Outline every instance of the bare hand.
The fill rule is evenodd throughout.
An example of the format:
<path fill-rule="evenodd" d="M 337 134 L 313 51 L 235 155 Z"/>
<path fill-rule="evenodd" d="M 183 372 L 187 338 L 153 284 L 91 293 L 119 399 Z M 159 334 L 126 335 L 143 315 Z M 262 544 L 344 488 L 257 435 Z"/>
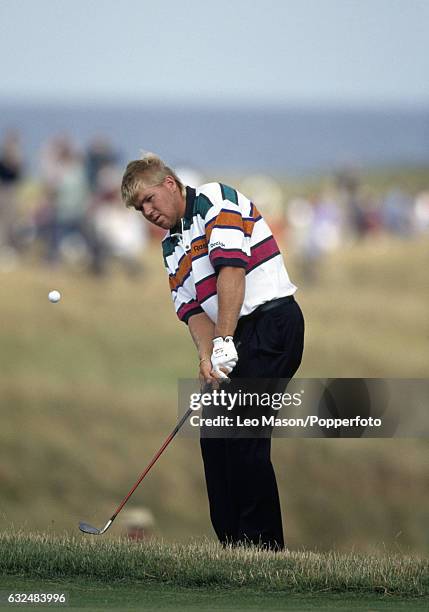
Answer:
<path fill-rule="evenodd" d="M 211 385 L 213 389 L 219 389 L 220 382 L 225 382 L 226 379 L 229 383 L 229 379 L 221 378 L 212 368 L 211 358 L 207 358 L 200 361 L 199 380 L 202 389 L 207 383 Z M 226 370 L 222 369 L 225 374 L 227 374 Z"/>

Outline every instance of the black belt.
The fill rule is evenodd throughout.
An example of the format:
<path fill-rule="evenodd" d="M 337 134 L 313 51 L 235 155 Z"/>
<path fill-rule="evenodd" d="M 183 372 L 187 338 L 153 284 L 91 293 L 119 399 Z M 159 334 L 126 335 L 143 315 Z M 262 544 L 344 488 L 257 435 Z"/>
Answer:
<path fill-rule="evenodd" d="M 248 315 L 241 316 L 238 322 L 239 324 L 246 321 L 257 317 L 264 312 L 277 308 L 285 304 L 295 302 L 294 296 L 290 295 L 272 300 L 264 303 L 259 306 L 253 311 Z"/>
<path fill-rule="evenodd" d="M 264 312 L 280 306 L 287 303 L 291 303 L 295 301 L 293 295 L 290 295 L 266 302 L 256 308 L 254 312 L 258 311 L 260 312 Z"/>

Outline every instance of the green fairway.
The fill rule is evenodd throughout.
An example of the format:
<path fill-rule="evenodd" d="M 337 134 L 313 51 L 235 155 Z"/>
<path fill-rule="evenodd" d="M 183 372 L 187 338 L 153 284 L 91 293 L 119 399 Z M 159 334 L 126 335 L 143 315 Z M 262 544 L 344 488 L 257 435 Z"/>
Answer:
<path fill-rule="evenodd" d="M 74 609 L 97 610 L 110 609 L 174 610 L 178 612 L 189 610 L 232 610 L 236 612 L 248 610 L 373 610 L 424 610 L 428 608 L 429 602 L 428 598 L 406 598 L 390 595 L 342 594 L 325 592 L 309 594 L 292 594 L 284 592 L 267 591 L 243 587 L 239 588 L 185 588 L 167 583 L 163 584 L 134 582 L 108 584 L 82 579 L 53 581 L 9 576 L 0 579 L 0 590 L 27 593 L 41 591 L 61 593 L 65 592 L 68 596 L 68 606 L 56 606 L 57 609 L 70 607 Z"/>

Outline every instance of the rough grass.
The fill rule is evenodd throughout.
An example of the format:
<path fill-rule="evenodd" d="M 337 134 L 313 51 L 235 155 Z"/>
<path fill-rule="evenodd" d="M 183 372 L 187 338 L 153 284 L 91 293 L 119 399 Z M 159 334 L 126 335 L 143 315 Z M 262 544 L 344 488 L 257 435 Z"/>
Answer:
<path fill-rule="evenodd" d="M 45 579 L 67 579 L 80 577 L 105 582 L 120 581 L 166 583 L 180 587 L 206 587 L 221 586 L 225 588 L 244 587 L 289 593 L 386 593 L 408 597 L 420 597 L 429 595 L 429 563 L 427 559 L 398 555 L 373 556 L 353 554 L 302 552 L 266 553 L 255 548 L 239 549 L 223 549 L 220 545 L 206 541 L 184 545 L 150 541 L 139 543 L 116 539 L 62 536 L 57 538 L 47 534 L 36 535 L 13 532 L 0 534 L 0 570 L 2 574 Z"/>

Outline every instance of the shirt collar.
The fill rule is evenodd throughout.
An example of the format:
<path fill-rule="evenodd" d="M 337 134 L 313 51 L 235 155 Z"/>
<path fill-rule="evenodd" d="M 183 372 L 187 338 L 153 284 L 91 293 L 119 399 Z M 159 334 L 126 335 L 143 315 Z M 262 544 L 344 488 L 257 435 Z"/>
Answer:
<path fill-rule="evenodd" d="M 191 220 L 193 214 L 194 204 L 196 196 L 196 191 L 197 190 L 192 187 L 188 186 L 186 186 L 186 204 L 185 213 L 184 217 L 189 220 Z"/>
<path fill-rule="evenodd" d="M 185 220 L 190 221 L 192 220 L 195 199 L 196 197 L 196 189 L 190 186 L 186 186 L 185 207 L 185 211 L 183 220 L 185 224 Z M 180 220 L 173 229 L 172 227 L 170 231 L 170 236 L 174 234 L 182 234 L 182 225 Z"/>

